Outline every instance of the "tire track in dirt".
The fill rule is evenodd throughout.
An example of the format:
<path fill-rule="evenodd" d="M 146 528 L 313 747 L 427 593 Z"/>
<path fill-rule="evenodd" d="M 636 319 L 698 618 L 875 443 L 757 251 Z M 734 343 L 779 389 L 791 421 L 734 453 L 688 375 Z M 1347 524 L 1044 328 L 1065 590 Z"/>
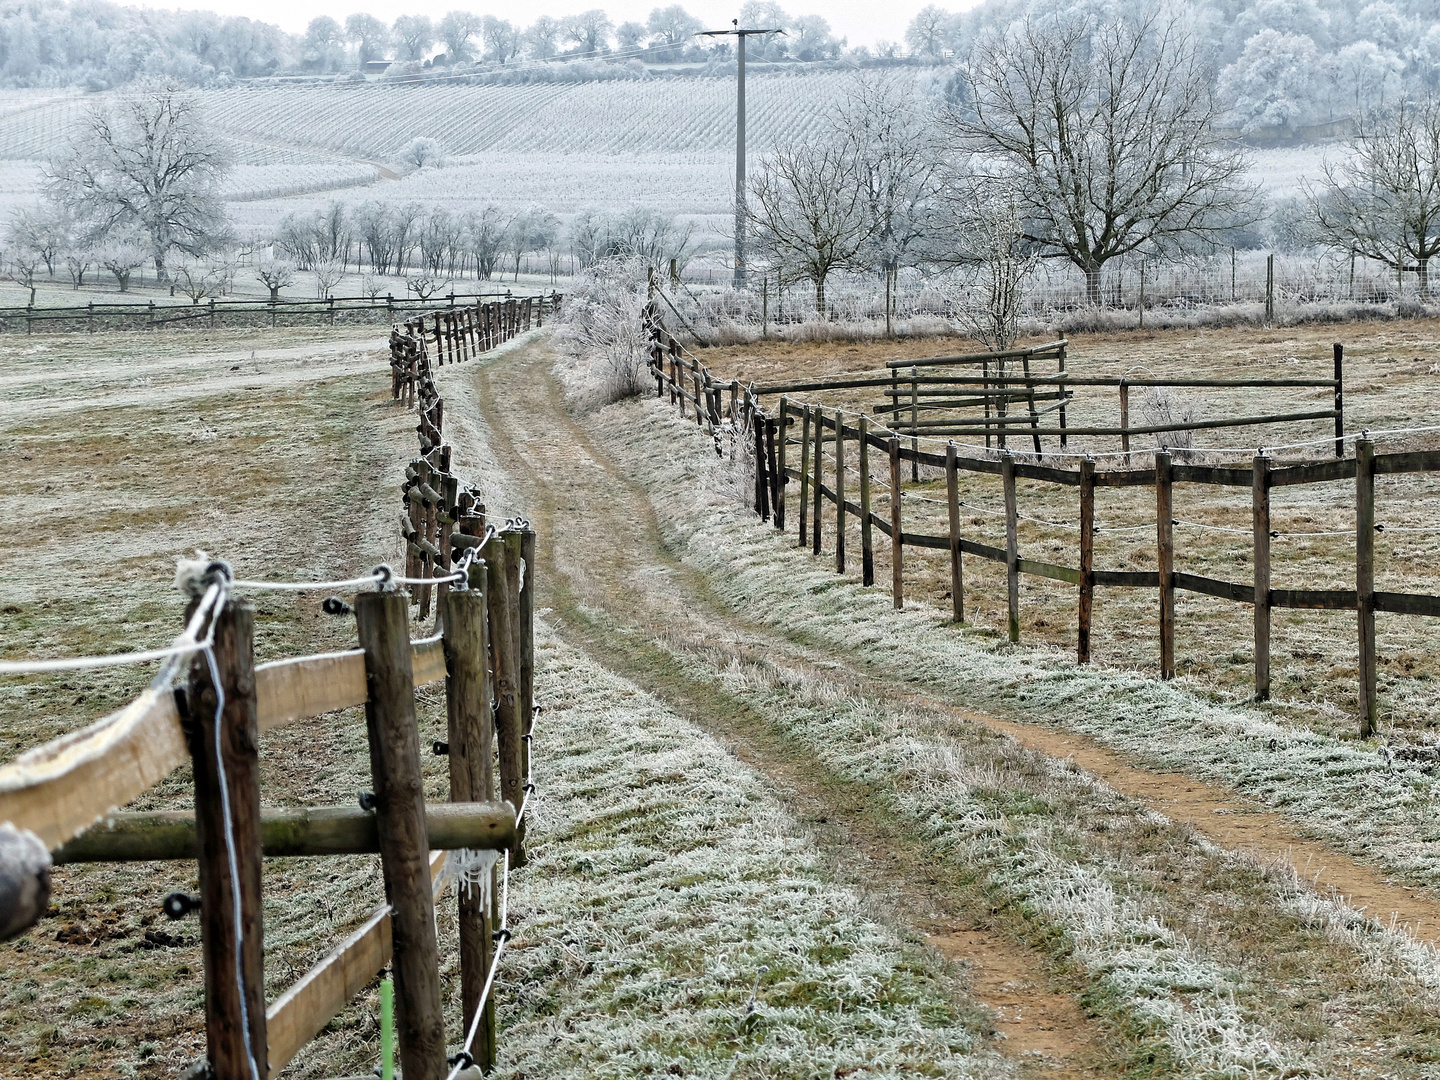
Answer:
<path fill-rule="evenodd" d="M 512 356 L 504 366 L 486 363 L 466 370 L 473 373 L 495 455 L 525 493 L 528 510 L 543 535 L 554 540 L 537 551 L 543 601 L 551 606 L 562 634 L 613 670 L 655 694 L 689 720 L 720 738 L 743 762 L 769 778 L 817 841 L 838 874 L 931 944 L 943 957 L 966 965 L 972 995 L 993 1010 L 1003 1049 L 1025 1070 L 1065 1080 L 1102 1076 L 1103 1037 L 1072 997 L 1055 989 L 1041 956 L 966 914 L 924 868 L 929 854 L 878 808 L 871 792 L 857 786 L 815 780 L 813 761 L 769 732 L 770 720 L 716 691 L 713 681 L 688 675 L 676 659 L 653 641 L 662 627 L 668 637 L 688 623 L 695 640 L 724 651 L 717 664 L 779 648 L 792 655 L 795 646 L 738 619 L 706 588 L 702 578 L 667 550 L 650 503 L 567 413 L 550 367 L 552 355 L 542 346 Z"/>

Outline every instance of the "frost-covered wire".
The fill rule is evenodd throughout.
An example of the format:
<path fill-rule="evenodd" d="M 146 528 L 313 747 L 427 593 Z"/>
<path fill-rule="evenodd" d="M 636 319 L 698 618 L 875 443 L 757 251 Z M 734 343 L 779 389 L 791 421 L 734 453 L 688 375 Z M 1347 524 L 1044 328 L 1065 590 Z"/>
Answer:
<path fill-rule="evenodd" d="M 366 587 L 391 583 L 410 585 L 436 585 L 464 581 L 469 566 L 484 548 L 499 533 L 493 525 L 487 525 L 485 535 L 478 545 L 467 549 L 453 573 L 441 577 L 425 578 L 413 578 L 394 574 L 388 565 L 377 566 L 367 575 L 334 581 L 317 582 L 309 581 L 232 581 L 231 588 L 252 591 L 324 591 Z"/>
<path fill-rule="evenodd" d="M 166 648 L 100 656 L 13 661 L 0 661 L 0 675 L 41 673 L 54 671 L 96 669 L 136 664 L 159 660 L 176 661 L 180 658 L 205 650 L 213 641 L 213 620 L 204 640 L 197 639 L 198 628 L 226 590 L 217 582 L 208 588 L 187 628 Z"/>

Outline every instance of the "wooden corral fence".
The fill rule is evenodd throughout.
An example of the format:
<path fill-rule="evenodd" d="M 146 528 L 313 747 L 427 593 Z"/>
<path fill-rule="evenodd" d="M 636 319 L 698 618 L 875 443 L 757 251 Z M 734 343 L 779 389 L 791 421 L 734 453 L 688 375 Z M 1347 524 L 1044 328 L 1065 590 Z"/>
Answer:
<path fill-rule="evenodd" d="M 200 326 L 209 328 L 291 325 L 333 325 L 338 321 L 390 323 L 423 312 L 458 311 L 479 307 L 497 309 L 513 302 L 523 309 L 528 302 L 538 320 L 540 307 L 553 307 L 553 293 L 520 299 L 508 291 L 467 294 L 451 293 L 424 300 L 414 297 L 377 296 L 335 297 L 314 300 L 298 299 L 210 298 L 195 302 L 92 302 L 82 305 L 0 307 L 0 332 L 16 333 L 136 330 Z"/>
<path fill-rule="evenodd" d="M 793 479 L 799 486 L 794 524 L 800 545 L 821 553 L 822 533 L 833 526 L 837 572 L 846 569 L 845 528 L 850 517 L 860 525 L 862 584 L 874 585 L 875 533 L 888 540 L 894 606 L 903 607 L 903 562 L 906 547 L 949 552 L 953 619 L 964 621 L 963 554 L 1005 565 L 1009 640 L 1019 642 L 1021 575 L 1031 575 L 1077 586 L 1077 661 L 1090 662 L 1093 601 L 1097 588 L 1156 589 L 1159 601 L 1158 647 L 1161 679 L 1175 675 L 1175 591 L 1199 593 L 1254 607 L 1254 698 L 1265 701 L 1270 695 L 1271 612 L 1276 608 L 1356 611 L 1360 734 L 1373 734 L 1377 713 L 1376 612 L 1440 617 L 1440 596 L 1375 590 L 1375 476 L 1440 471 L 1440 450 L 1378 454 L 1368 434 L 1344 435 L 1340 345 L 1334 346 L 1335 380 L 1145 380 L 1151 385 L 1334 387 L 1335 410 L 1239 420 L 1240 425 L 1335 418 L 1335 460 L 1281 465 L 1262 449 L 1243 468 L 1180 463 L 1167 450 L 1146 451 L 1154 467 L 1131 468 L 1128 441 L 1120 469 L 1099 469 L 1092 457 L 1052 455 L 1062 461 L 1079 459 L 1074 467 L 1041 464 L 1042 456 L 997 449 L 987 456 L 964 454 L 952 440 L 939 453 L 919 449 L 918 440 L 867 415 L 789 400 L 788 391 L 848 388 L 854 379 L 759 387 L 716 378 L 665 328 L 653 303 L 646 311 L 651 370 L 659 397 L 667 393 L 684 416 L 687 402 L 719 440 L 722 427 L 744 448 L 753 465 L 753 511 L 780 530 L 787 528 L 787 487 Z M 1353 481 L 1356 508 L 1354 589 L 1290 589 L 1271 586 L 1270 491 L 1281 486 Z M 1184 572 L 1175 566 L 1173 491 L 1177 483 L 1248 489 L 1252 513 L 1252 580 L 1237 583 Z M 1112 570 L 1094 566 L 1095 489 L 1101 487 L 1153 487 L 1155 496 L 1158 569 L 1151 571 Z M 1079 523 L 1075 566 L 1022 557 L 1018 546 L 1017 478 L 1075 489 Z M 1006 546 L 983 544 L 963 536 L 958 489 L 960 471 L 998 476 L 1003 492 Z M 921 465 L 944 472 L 948 530 L 944 536 L 905 530 L 903 472 L 915 478 Z M 888 514 L 874 511 L 875 470 L 881 474 Z M 1069 429 L 1121 437 L 1157 428 Z M 847 460 L 853 456 L 856 492 L 847 492 Z M 763 393 L 781 394 L 771 409 L 761 403 Z M 1088 380 L 1085 385 L 1115 386 L 1118 380 Z M 872 452 L 882 456 L 877 471 L 872 465 Z M 1030 425 L 1028 412 L 1015 422 Z M 1353 457 L 1340 456 L 1353 443 Z"/>
<path fill-rule="evenodd" d="M 199 909 L 204 966 L 207 1057 L 191 1072 L 221 1080 L 252 1080 L 276 1076 L 388 963 L 394 968 L 400 1065 L 406 1078 L 452 1080 L 472 1066 L 488 1072 L 495 1060 L 494 968 L 509 939 L 505 899 L 510 868 L 522 864 L 533 730 L 535 535 L 522 520 L 494 528 L 472 490 L 450 471 L 450 448 L 442 438 L 442 406 L 421 347 L 410 400 L 419 406 L 420 455 L 408 467 L 401 521 L 409 552 L 403 576 L 383 567 L 349 582 L 234 582 L 226 563 L 212 562 L 194 579 L 185 631 L 170 649 L 96 661 L 0 663 L 0 674 L 163 658 L 166 664 L 147 690 L 122 710 L 0 766 L 0 940 L 21 934 L 46 913 L 51 863 L 197 859 L 201 896 L 166 896 L 165 913 L 177 918 Z M 387 902 L 272 1003 L 264 995 L 262 893 L 263 857 L 380 854 Z M 364 705 L 373 781 L 358 805 L 275 811 L 260 807 L 258 736 L 301 720 Z M 252 609 L 239 594 L 265 588 L 359 590 L 352 606 L 331 596 L 324 610 L 357 617 L 357 646 L 346 651 L 254 664 Z M 461 1052 L 447 1059 L 434 909 L 446 882 L 457 873 L 469 887 L 457 889 L 462 1011 Z M 425 804 L 413 689 L 444 683 L 449 736 L 430 749 L 449 760 L 450 803 Z M 195 771 L 195 811 L 159 813 L 116 812 L 188 762 Z M 531 308 L 513 301 L 478 312 L 492 343 L 518 332 Z M 434 633 L 412 641 L 410 605 L 428 615 L 433 593 L 436 615 Z M 406 350 L 414 341 L 398 328 L 394 339 Z"/>

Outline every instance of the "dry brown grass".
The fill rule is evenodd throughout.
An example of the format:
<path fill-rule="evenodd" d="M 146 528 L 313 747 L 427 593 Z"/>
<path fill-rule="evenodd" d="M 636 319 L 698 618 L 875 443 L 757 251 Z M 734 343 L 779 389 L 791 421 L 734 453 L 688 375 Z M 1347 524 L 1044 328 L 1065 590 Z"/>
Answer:
<path fill-rule="evenodd" d="M 1432 403 L 1440 367 L 1440 321 L 1414 321 L 1258 330 L 1211 329 L 1073 336 L 1067 366 L 1073 374 L 1119 375 L 1143 369 L 1162 375 L 1209 377 L 1330 377 L 1332 341 L 1345 343 L 1346 431 L 1426 426 L 1440 422 Z M 1274 611 L 1271 686 L 1276 709 L 1327 731 L 1352 731 L 1357 691 L 1355 619 L 1350 612 Z M 1277 489 L 1272 493 L 1273 588 L 1354 588 L 1354 485 L 1336 483 Z M 1242 701 L 1253 691 L 1253 619 L 1250 607 L 1184 592 L 1177 595 L 1177 673 L 1197 690 Z M 973 343 L 958 339 L 855 342 L 842 345 L 771 343 L 703 351 L 701 357 L 717 376 L 769 382 L 873 371 L 887 360 L 974 350 Z M 1440 723 L 1440 625 L 1421 617 L 1381 614 L 1378 623 L 1382 720 L 1400 739 L 1423 738 Z M 1389 591 L 1440 592 L 1440 478 L 1411 474 L 1377 480 L 1377 520 L 1387 525 L 1436 531 L 1378 535 L 1376 588 Z M 1176 570 L 1244 583 L 1252 578 L 1250 491 L 1182 484 L 1175 489 L 1174 516 L 1184 522 L 1244 530 L 1232 533 L 1177 525 Z M 1109 666 L 1152 672 L 1158 668 L 1158 601 L 1151 590 L 1099 589 L 1092 638 L 1094 660 Z M 1155 521 L 1154 489 L 1102 489 L 1097 492 L 1096 568 L 1142 570 L 1157 566 L 1154 528 L 1119 531 Z M 1076 489 L 1019 481 L 1020 514 L 1052 525 L 1020 521 L 1021 556 L 1072 566 L 1078 565 L 1078 495 Z M 1076 648 L 1076 588 L 1026 576 L 1022 580 L 1022 640 L 1072 652 Z M 1181 390 L 1208 419 L 1324 408 L 1328 391 L 1278 390 Z M 1004 546 L 1003 494 L 997 477 L 961 472 L 962 527 L 967 538 Z M 1003 632 L 1006 622 L 1003 566 L 965 557 L 966 618 L 980 632 Z M 1326 436 L 1329 421 L 1195 434 L 1199 447 L 1276 445 Z M 941 553 L 912 549 L 905 554 L 906 589 L 937 602 L 949 597 L 949 566 Z M 1116 391 L 1079 388 L 1069 412 L 1070 425 L 1119 423 Z M 944 506 L 914 501 L 905 506 L 905 530 L 945 535 Z M 793 395 L 826 406 L 869 410 L 882 399 L 864 390 Z M 1381 453 L 1440 446 L 1437 434 L 1384 438 L 1376 448 Z M 944 482 L 927 469 L 912 494 L 943 500 Z M 1067 450 L 1100 453 L 1119 449 L 1117 440 L 1076 438 Z M 888 540 L 877 532 L 877 581 L 888 581 Z M 859 566 L 860 530 L 852 517 L 846 539 L 853 570 Z M 876 486 L 876 513 L 888 514 L 884 489 Z M 833 551 L 833 520 L 827 507 L 826 552 Z M 1321 460 L 1329 447 L 1287 454 Z M 1138 423 L 1139 393 L 1131 397 L 1132 423 Z M 1244 455 L 1210 459 L 1245 466 Z M 852 472 L 847 483 L 852 500 L 859 480 Z M 1045 438 L 1046 451 L 1058 450 L 1057 439 Z M 1305 536 L 1334 530 L 1349 535 Z M 883 482 L 883 462 L 872 465 Z"/>

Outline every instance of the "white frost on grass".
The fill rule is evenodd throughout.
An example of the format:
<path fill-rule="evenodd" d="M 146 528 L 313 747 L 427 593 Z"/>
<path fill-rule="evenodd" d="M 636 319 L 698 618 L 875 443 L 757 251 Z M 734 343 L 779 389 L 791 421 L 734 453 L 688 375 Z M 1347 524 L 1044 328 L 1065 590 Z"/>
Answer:
<path fill-rule="evenodd" d="M 819 858 L 758 777 L 701 732 L 629 684 L 546 634 L 537 648 L 537 700 L 545 706 L 535 745 L 538 798 L 530 828 L 529 865 L 513 877 L 510 904 L 516 934 L 499 976 L 500 1076 L 531 1078 L 663 1074 L 716 1077 L 893 1076 L 1010 1076 L 1010 1067 L 993 1052 L 975 1047 L 984 1016 L 956 1005 L 964 1000 L 936 962 L 862 914 L 856 895 L 826 879 Z"/>

